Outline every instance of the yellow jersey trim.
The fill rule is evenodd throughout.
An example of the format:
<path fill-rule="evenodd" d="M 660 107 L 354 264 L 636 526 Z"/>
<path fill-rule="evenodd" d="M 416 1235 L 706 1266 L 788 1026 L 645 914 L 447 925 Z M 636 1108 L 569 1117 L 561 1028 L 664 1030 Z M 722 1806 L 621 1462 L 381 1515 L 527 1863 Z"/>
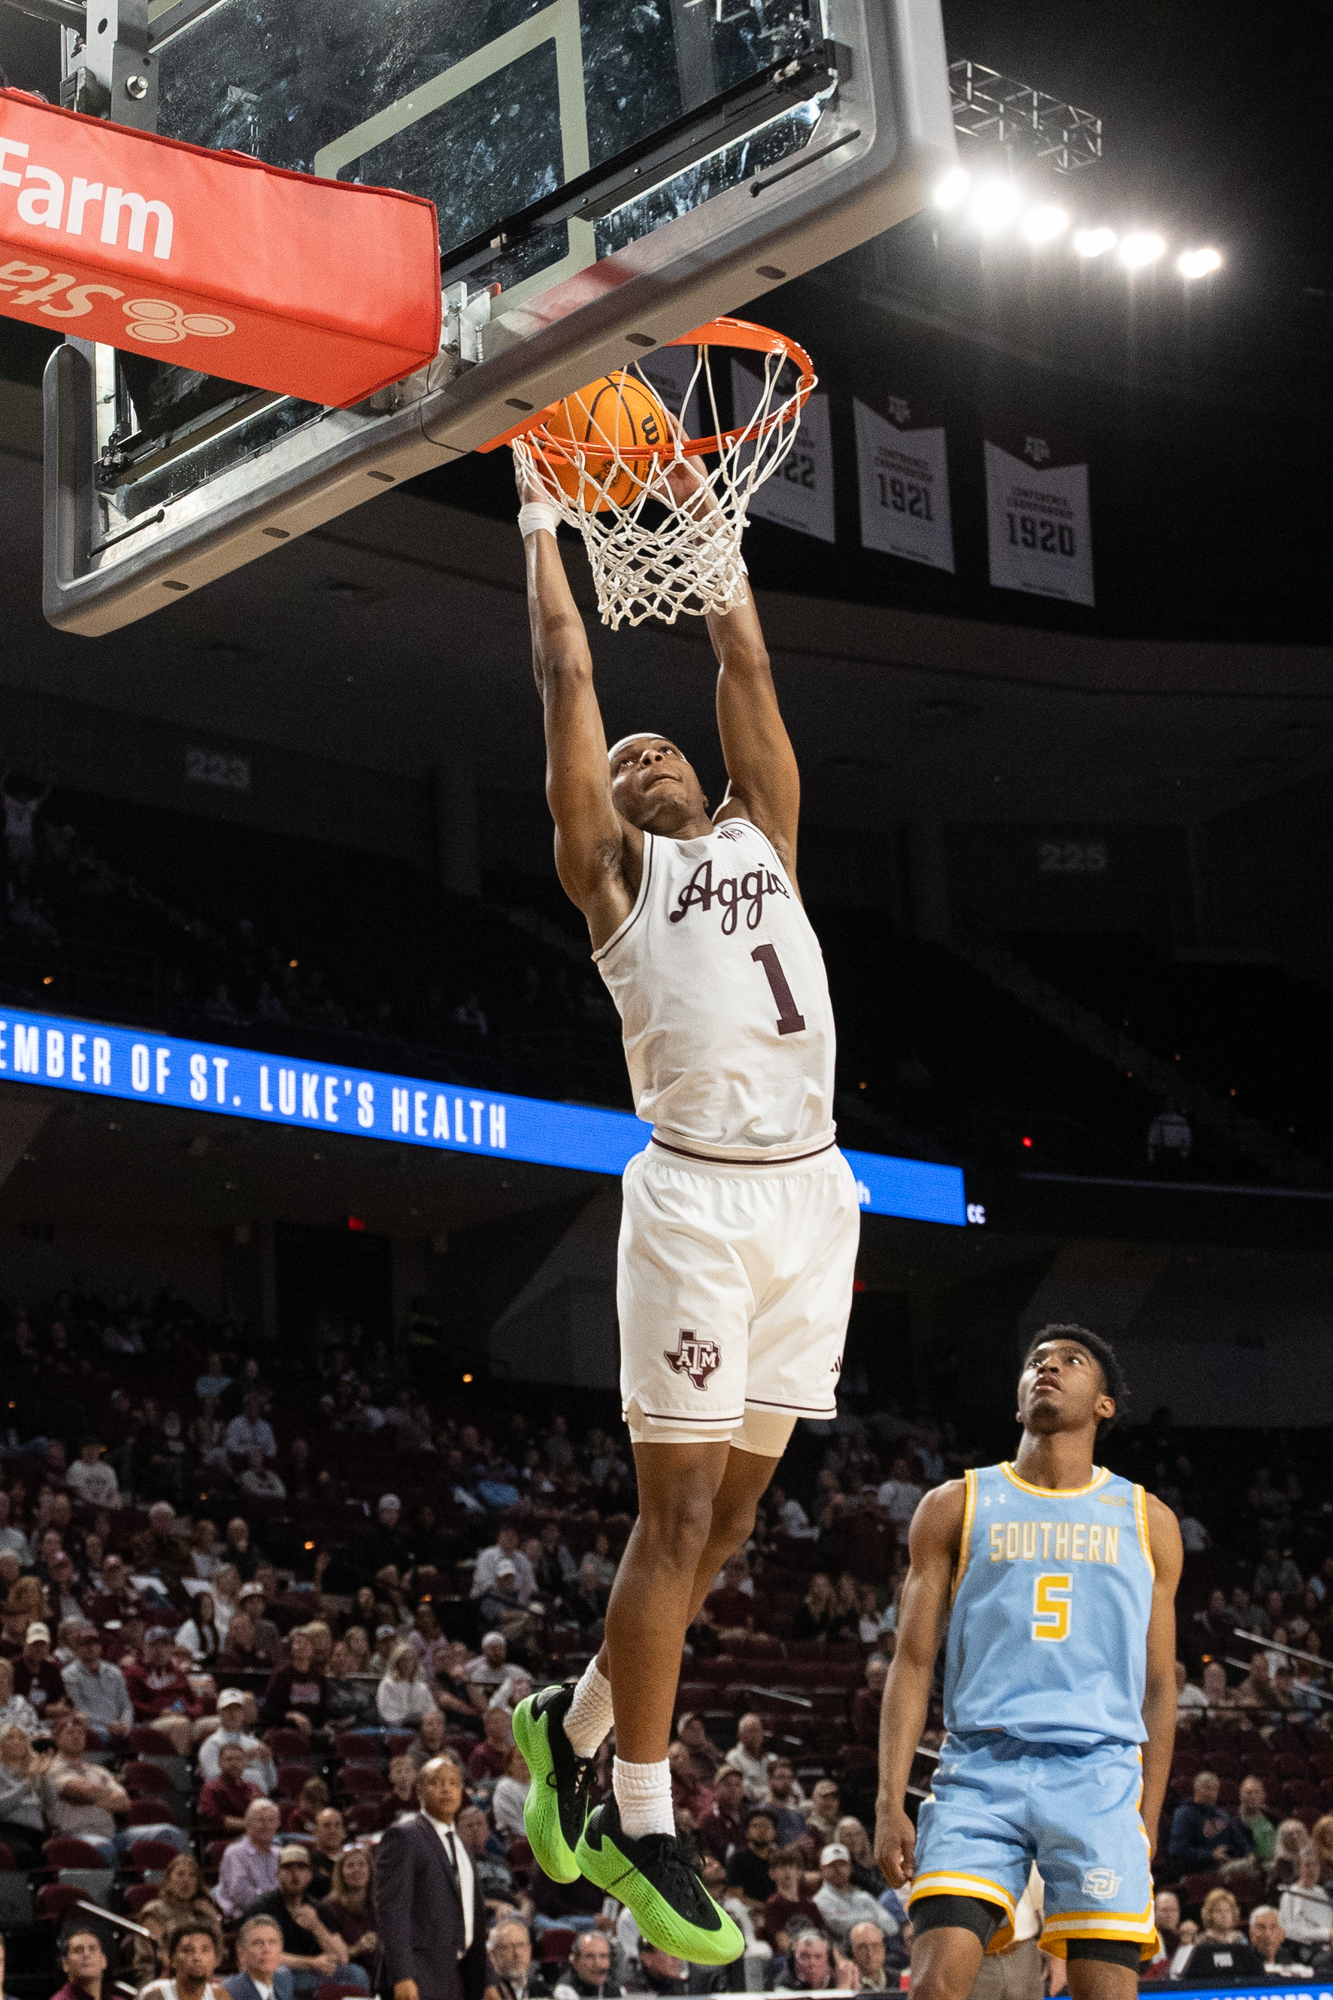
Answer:
<path fill-rule="evenodd" d="M 1016 1913 L 1016 1906 L 1012 1897 L 999 1885 L 986 1878 L 957 1870 L 939 1870 L 917 1877 L 909 1894 L 908 1907 L 925 1895 L 955 1893 L 975 1896 L 981 1891 L 981 1899 L 1000 1904 L 1011 1924 Z"/>
<path fill-rule="evenodd" d="M 1108 1481 L 1111 1475 L 1107 1469 L 1094 1467 L 1094 1477 L 1090 1483 L 1075 1489 L 1051 1489 L 1037 1486 L 1026 1481 L 1019 1476 L 1011 1463 L 1003 1462 L 999 1469 L 1006 1478 L 1021 1491 L 1046 1500 L 1082 1497 L 1097 1490 Z"/>
<path fill-rule="evenodd" d="M 1135 1515 L 1142 1551 L 1151 1575 L 1155 1581 L 1156 1573 L 1154 1560 L 1151 1548 L 1146 1509 L 1146 1488 L 1137 1484 L 1134 1488 L 1134 1501 Z"/>
<path fill-rule="evenodd" d="M 950 1609 L 954 1602 L 968 1565 L 970 1550 L 970 1542 L 974 1521 L 977 1490 L 977 1477 L 975 1469 L 969 1469 L 964 1472 L 965 1496 L 964 1513 L 960 1538 L 959 1555 L 950 1590 Z"/>

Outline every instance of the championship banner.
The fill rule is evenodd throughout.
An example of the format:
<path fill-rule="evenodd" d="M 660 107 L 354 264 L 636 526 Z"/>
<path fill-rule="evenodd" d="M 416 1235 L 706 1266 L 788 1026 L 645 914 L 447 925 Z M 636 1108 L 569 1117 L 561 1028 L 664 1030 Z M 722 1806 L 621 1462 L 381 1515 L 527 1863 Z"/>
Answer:
<path fill-rule="evenodd" d="M 650 1128 L 631 1113 L 532 1098 L 409 1076 L 317 1063 L 305 1058 L 194 1040 L 72 1018 L 7 1010 L 0 1014 L 0 1083 L 29 1084 L 94 1096 L 231 1116 L 345 1136 L 617 1176 L 649 1142 Z M 864 1211 L 959 1226 L 969 1223 L 962 1171 L 954 1166 L 847 1150 Z"/>
<path fill-rule="evenodd" d="M 832 544 L 836 540 L 833 487 L 833 460 L 828 396 L 815 391 L 806 402 L 792 448 L 774 474 L 752 496 L 747 510 L 750 517 L 759 517 Z M 758 407 L 762 391 L 762 380 L 749 368 L 733 358 L 731 366 L 734 423 L 739 426 L 748 422 Z"/>
<path fill-rule="evenodd" d="M 1083 449 L 1053 430 L 989 425 L 984 445 L 987 497 L 990 582 L 994 587 L 1059 598 L 1091 606 L 1095 603 L 1091 538 L 1088 467 Z"/>
<path fill-rule="evenodd" d="M 954 573 L 954 564 L 945 428 L 930 422 L 918 399 L 888 393 L 878 409 L 854 399 L 862 546 Z"/>
<path fill-rule="evenodd" d="M 292 173 L 234 153 L 215 152 L 48 105 L 22 91 L 0 90 L 0 314 L 232 381 L 330 406 L 349 406 L 432 361 L 438 352 L 441 320 L 438 233 L 433 203 L 412 195 Z"/>

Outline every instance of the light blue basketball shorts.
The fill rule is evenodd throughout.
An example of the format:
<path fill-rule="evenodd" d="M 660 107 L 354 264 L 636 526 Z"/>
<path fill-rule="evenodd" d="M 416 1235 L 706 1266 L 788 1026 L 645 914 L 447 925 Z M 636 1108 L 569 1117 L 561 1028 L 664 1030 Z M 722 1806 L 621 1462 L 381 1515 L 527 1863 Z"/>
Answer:
<path fill-rule="evenodd" d="M 1149 1844 L 1140 1814 L 1142 1758 L 1139 1746 L 1109 1739 L 1088 1747 L 1029 1742 L 995 1731 L 948 1735 L 942 1749 L 930 1797 L 920 1806 L 916 1866 L 909 1902 L 940 1894 L 971 1896 L 1003 1906 L 1004 1921 L 987 1949 L 997 1952 L 1011 1941 L 1015 1911 L 1034 1861 L 1046 1887 L 1041 1949 L 1064 1958 L 1070 1939 L 1095 1939 L 1137 1943 L 1145 1960 L 1157 1951 Z"/>

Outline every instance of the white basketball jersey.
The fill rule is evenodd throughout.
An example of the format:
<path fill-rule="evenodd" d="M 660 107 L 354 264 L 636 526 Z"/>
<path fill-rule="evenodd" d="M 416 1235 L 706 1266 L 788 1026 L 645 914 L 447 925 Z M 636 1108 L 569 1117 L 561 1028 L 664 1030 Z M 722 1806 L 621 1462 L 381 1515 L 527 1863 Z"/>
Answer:
<path fill-rule="evenodd" d="M 810 1154 L 833 1143 L 835 1035 L 824 962 L 818 940 L 771 843 L 750 820 L 729 817 L 705 836 L 683 842 L 644 833 L 643 874 L 634 909 L 594 958 L 622 1019 L 626 1058 L 638 1114 L 668 1146 L 718 1160 Z"/>

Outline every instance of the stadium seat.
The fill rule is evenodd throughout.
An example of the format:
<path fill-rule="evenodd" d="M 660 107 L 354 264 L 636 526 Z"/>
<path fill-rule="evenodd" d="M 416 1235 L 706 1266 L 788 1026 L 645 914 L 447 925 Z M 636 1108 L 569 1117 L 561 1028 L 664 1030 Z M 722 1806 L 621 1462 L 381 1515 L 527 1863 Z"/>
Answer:
<path fill-rule="evenodd" d="M 30 1927 L 34 1920 L 34 1905 L 32 1889 L 27 1874 L 16 1870 L 0 1872 L 0 1930 L 8 1940 L 18 1931 Z"/>
<path fill-rule="evenodd" d="M 337 1773 L 336 1785 L 348 1797 L 372 1797 L 378 1800 L 388 1788 L 387 1779 L 381 1766 L 346 1762 Z"/>
<path fill-rule="evenodd" d="M 543 1932 L 540 1939 L 540 1962 L 544 1965 L 562 1964 L 568 1957 L 577 1933 L 571 1929 L 563 1927 L 554 1927 Z"/>
<path fill-rule="evenodd" d="M 39 1918 L 56 1923 L 85 1897 L 82 1888 L 52 1882 L 39 1888 L 37 1899 L 37 1913 Z"/>
<path fill-rule="evenodd" d="M 16 1862 L 13 1851 L 7 1843 L 0 1841 L 0 1872 L 7 1872 L 16 1868 Z"/>
<path fill-rule="evenodd" d="M 374 1763 L 381 1764 L 386 1753 L 379 1737 L 362 1735 L 352 1732 L 344 1732 L 334 1738 L 332 1747 L 335 1756 L 343 1762 Z"/>
<path fill-rule="evenodd" d="M 214 1838 L 207 1841 L 205 1848 L 205 1866 L 214 1870 L 219 1869 L 224 1852 L 231 1843 L 233 1836 L 229 1835 L 223 1838 Z"/>
<path fill-rule="evenodd" d="M 163 1871 L 169 1867 L 179 1851 L 171 1842 L 147 1838 L 127 1844 L 126 1860 L 128 1865 L 146 1875 Z"/>
<path fill-rule="evenodd" d="M 151 1882 L 131 1883 L 125 1888 L 125 1901 L 129 1913 L 132 1917 L 149 1902 L 156 1898 L 159 1893 L 159 1885 Z"/>
<path fill-rule="evenodd" d="M 347 1816 L 352 1831 L 360 1836 L 378 1831 L 379 1804 L 377 1801 L 365 1800 L 357 1803 L 351 1807 Z"/>
<path fill-rule="evenodd" d="M 175 1794 L 165 1796 L 154 1795 L 133 1800 L 125 1817 L 127 1826 L 158 1824 L 168 1822 L 179 1825 L 183 1823 L 181 1812 L 175 1801 Z"/>
<path fill-rule="evenodd" d="M 314 1775 L 312 1765 L 280 1760 L 276 1765 L 278 1797 L 289 1801 L 298 1797 L 304 1785 Z"/>
<path fill-rule="evenodd" d="M 169 1774 L 158 1765 L 140 1759 L 126 1764 L 122 1773 L 121 1782 L 132 1798 L 150 1796 L 170 1799 L 175 1796 L 177 1790 Z"/>
<path fill-rule="evenodd" d="M 1222 1885 L 1222 1878 L 1217 1871 L 1185 1874 L 1178 1883 L 1178 1890 L 1183 1905 L 1196 1910 L 1211 1890 Z"/>
<path fill-rule="evenodd" d="M 386 1747 L 386 1755 L 390 1758 L 406 1754 L 411 1751 L 417 1740 L 414 1731 L 398 1731 L 389 1732 Z"/>
<path fill-rule="evenodd" d="M 42 1848 L 44 1862 L 49 1869 L 57 1870 L 66 1868 L 104 1871 L 106 1864 L 100 1849 L 75 1836 L 57 1835 L 46 1840 Z"/>
<path fill-rule="evenodd" d="M 125 1742 L 131 1757 L 155 1757 L 169 1752 L 170 1746 L 163 1733 L 148 1725 L 133 1725 Z"/>
<path fill-rule="evenodd" d="M 301 1762 L 309 1766 L 313 1761 L 309 1739 L 297 1728 L 275 1727 L 265 1732 L 264 1741 L 274 1758 L 275 1762 Z"/>

